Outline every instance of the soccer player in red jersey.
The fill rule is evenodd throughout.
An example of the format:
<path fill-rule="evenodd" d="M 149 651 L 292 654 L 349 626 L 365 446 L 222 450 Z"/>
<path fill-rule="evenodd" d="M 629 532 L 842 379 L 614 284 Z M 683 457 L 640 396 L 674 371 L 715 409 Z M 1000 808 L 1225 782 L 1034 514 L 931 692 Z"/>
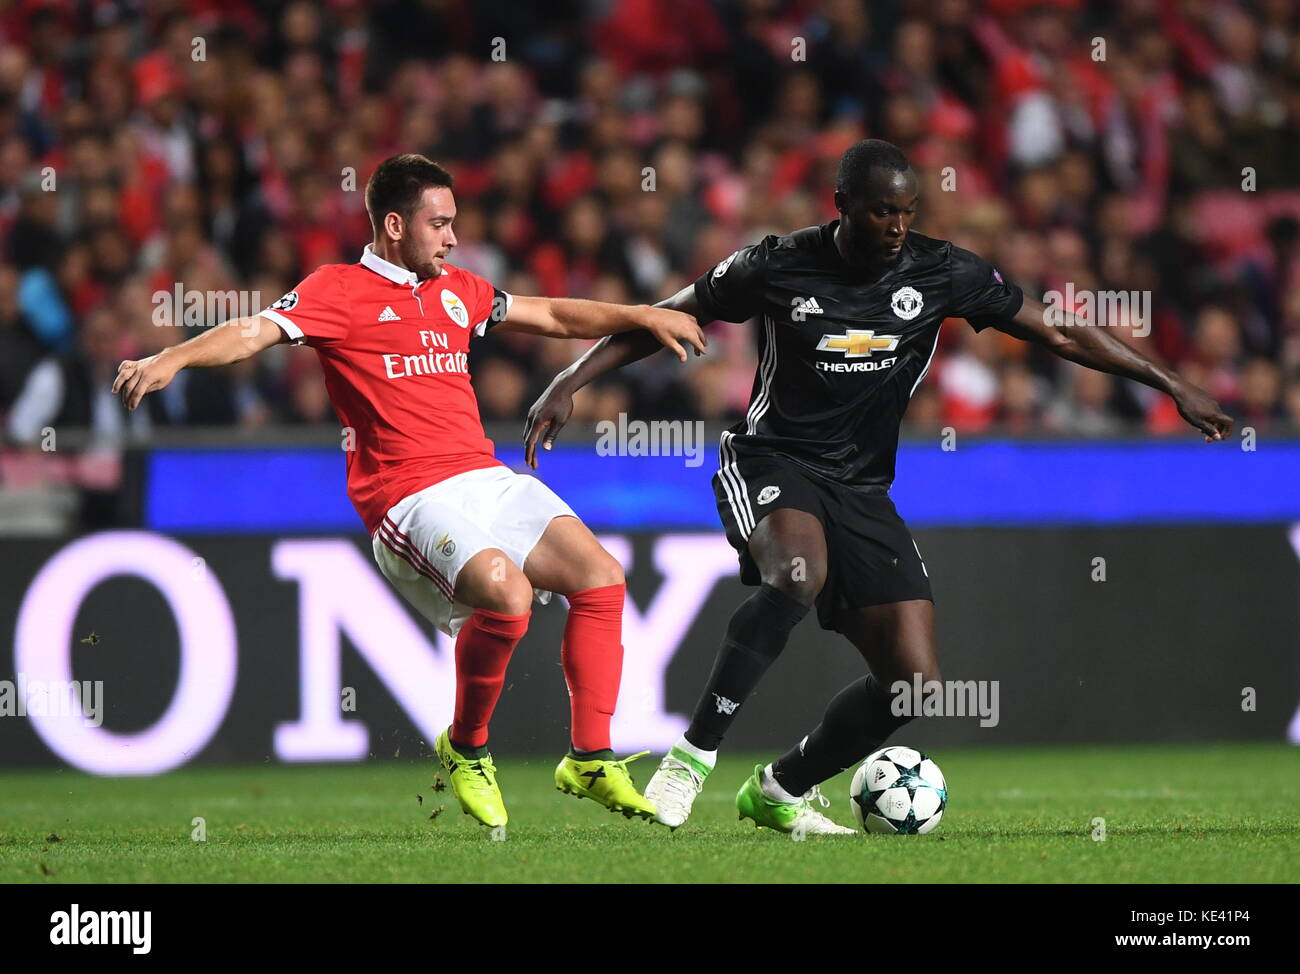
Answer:
<path fill-rule="evenodd" d="M 482 426 L 468 371 L 469 340 L 492 328 L 563 338 L 594 338 L 641 328 L 685 360 L 687 343 L 703 354 L 706 339 L 694 317 L 673 310 L 579 300 L 513 296 L 445 260 L 457 243 L 453 228 L 456 210 L 450 173 L 421 155 L 389 157 L 372 173 L 365 195 L 375 237 L 356 264 L 322 266 L 259 315 L 237 319 L 151 357 L 121 363 L 113 388 L 133 410 L 147 393 L 164 388 L 183 367 L 217 367 L 242 360 L 280 342 L 314 347 L 323 367 L 328 393 L 353 448 L 347 454 L 347 491 L 372 538 L 374 556 L 385 577 L 432 623 L 457 638 L 455 719 L 434 745 L 463 809 L 488 826 L 504 825 L 508 819 L 487 745 L 489 720 L 501 691 L 508 659 L 527 627 L 532 599 L 545 602 L 557 591 L 570 602 L 560 656 L 571 699 L 571 749 L 556 768 L 556 787 L 632 816 L 653 817 L 655 810 L 611 751 L 610 724 L 618 693 L 622 665 L 621 620 L 626 583 L 620 566 L 561 498 L 532 476 L 516 474 L 496 459 Z"/>

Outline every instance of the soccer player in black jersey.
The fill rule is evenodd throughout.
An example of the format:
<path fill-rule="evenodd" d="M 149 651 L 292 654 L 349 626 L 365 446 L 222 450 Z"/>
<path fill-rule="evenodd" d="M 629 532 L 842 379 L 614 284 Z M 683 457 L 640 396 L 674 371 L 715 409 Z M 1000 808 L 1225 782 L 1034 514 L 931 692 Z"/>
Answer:
<path fill-rule="evenodd" d="M 1030 298 L 980 257 L 951 243 L 910 231 L 918 202 L 918 182 L 904 154 L 890 143 L 868 139 L 849 148 L 841 159 L 834 196 L 839 220 L 762 240 L 735 253 L 661 305 L 694 315 L 700 322 L 757 320 L 759 327 L 759 361 L 747 417 L 722 435 L 714 492 L 728 539 L 739 553 L 742 581 L 759 588 L 735 613 L 689 727 L 661 764 L 646 791 L 664 825 L 684 823 L 731 721 L 786 643 L 789 633 L 815 603 L 821 627 L 844 634 L 863 655 L 870 673 L 833 697 L 820 724 L 797 746 L 749 779 L 736 798 L 742 816 L 784 832 L 849 833 L 813 809 L 816 785 L 858 762 L 911 718 L 893 715 L 888 688 L 896 681 L 939 680 L 931 588 L 920 553 L 890 498 L 900 424 L 909 400 L 929 368 L 943 320 L 964 317 L 976 331 L 989 327 L 1044 346 L 1062 358 L 1146 384 L 1173 397 L 1182 416 L 1210 441 L 1226 438 L 1233 423 L 1210 396 L 1106 332 Z M 536 467 L 536 444 L 550 445 L 571 414 L 573 392 L 602 374 L 642 358 L 660 348 L 651 336 L 631 332 L 604 339 L 557 377 L 530 411 L 525 436 L 527 462 Z"/>

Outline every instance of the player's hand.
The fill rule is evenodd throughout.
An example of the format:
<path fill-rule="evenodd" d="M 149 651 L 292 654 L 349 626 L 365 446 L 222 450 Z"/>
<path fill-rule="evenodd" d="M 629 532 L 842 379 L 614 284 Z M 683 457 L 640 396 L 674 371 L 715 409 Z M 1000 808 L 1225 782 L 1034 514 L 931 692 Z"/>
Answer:
<path fill-rule="evenodd" d="M 688 356 L 682 344 L 688 344 L 694 347 L 697 355 L 704 355 L 707 349 L 707 340 L 699 324 L 693 316 L 666 308 L 648 307 L 643 310 L 643 325 L 661 344 L 675 352 L 681 362 L 687 362 Z"/>
<path fill-rule="evenodd" d="M 112 389 L 113 394 L 121 393 L 123 404 L 130 410 L 135 410 L 146 394 L 163 388 L 168 385 L 179 369 L 164 352 L 139 360 L 129 360 L 121 362 Z"/>
<path fill-rule="evenodd" d="M 1183 419 L 1203 433 L 1207 442 L 1226 439 L 1233 429 L 1233 420 L 1223 412 L 1216 400 L 1203 390 L 1189 383 L 1183 382 L 1173 389 L 1172 396 Z"/>
<path fill-rule="evenodd" d="M 550 450 L 557 435 L 571 417 L 573 409 L 572 394 L 558 381 L 553 383 L 530 408 L 524 433 L 525 441 L 525 461 L 530 468 L 537 469 L 536 447 L 540 437 L 544 449 Z"/>

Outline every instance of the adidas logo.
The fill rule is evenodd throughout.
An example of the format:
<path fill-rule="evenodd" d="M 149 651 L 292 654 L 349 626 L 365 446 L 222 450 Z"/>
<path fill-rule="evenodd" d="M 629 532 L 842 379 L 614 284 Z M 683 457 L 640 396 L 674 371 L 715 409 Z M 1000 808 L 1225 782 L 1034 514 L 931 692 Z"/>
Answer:
<path fill-rule="evenodd" d="M 795 320 L 802 320 L 803 316 L 814 314 L 823 314 L 824 312 L 818 303 L 815 297 L 811 297 L 797 304 L 794 310 Z"/>
<path fill-rule="evenodd" d="M 386 306 L 377 318 L 377 322 L 400 321 L 401 319 L 393 310 L 390 306 Z"/>

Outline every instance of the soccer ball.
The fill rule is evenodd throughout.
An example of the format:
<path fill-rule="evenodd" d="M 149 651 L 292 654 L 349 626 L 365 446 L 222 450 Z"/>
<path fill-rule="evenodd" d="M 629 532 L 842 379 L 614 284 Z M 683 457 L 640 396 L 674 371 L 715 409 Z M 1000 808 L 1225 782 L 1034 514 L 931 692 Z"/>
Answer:
<path fill-rule="evenodd" d="M 866 831 L 893 834 L 923 834 L 932 831 L 939 823 L 946 806 L 948 794 L 946 782 L 938 766 L 922 752 L 909 747 L 890 746 L 871 754 L 857 770 L 850 785 L 850 801 L 859 825 Z"/>

